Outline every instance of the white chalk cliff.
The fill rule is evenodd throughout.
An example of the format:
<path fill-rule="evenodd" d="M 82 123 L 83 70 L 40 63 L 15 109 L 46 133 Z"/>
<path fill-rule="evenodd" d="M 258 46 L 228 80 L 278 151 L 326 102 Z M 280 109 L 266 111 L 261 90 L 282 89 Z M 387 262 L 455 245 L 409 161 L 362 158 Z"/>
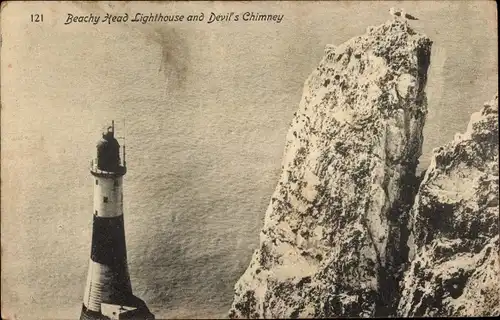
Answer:
<path fill-rule="evenodd" d="M 398 310 L 399 316 L 487 316 L 500 315 L 499 217 L 499 179 L 498 94 L 493 101 L 486 103 L 480 111 L 472 115 L 470 122 L 464 134 L 457 134 L 455 140 L 435 150 L 430 167 L 427 169 L 410 215 L 411 235 L 409 239 L 410 252 L 409 257 L 410 265 L 401 284 L 402 296 Z"/>
<path fill-rule="evenodd" d="M 365 35 L 353 38 L 341 45 L 327 47 L 323 58 L 305 83 L 302 99 L 287 136 L 280 178 L 267 210 L 258 248 L 254 253 L 248 268 L 236 284 L 234 300 L 229 314 L 230 318 L 260 318 L 353 316 L 362 317 L 393 314 L 399 300 L 398 287 L 408 255 L 408 214 L 417 190 L 415 174 L 423 140 L 422 132 L 427 112 L 425 87 L 432 43 L 426 36 L 416 33 L 405 21 L 389 21 L 382 25 L 370 28 Z"/>

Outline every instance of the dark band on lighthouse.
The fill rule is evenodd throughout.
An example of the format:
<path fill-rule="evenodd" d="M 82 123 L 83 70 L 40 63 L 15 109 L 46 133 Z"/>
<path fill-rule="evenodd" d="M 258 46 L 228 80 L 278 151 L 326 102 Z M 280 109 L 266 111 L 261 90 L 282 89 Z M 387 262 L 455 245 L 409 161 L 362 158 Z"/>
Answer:
<path fill-rule="evenodd" d="M 127 258 L 125 241 L 124 224 L 123 215 L 117 216 L 119 217 L 108 218 L 96 216 L 93 217 L 93 229 L 92 236 L 91 257 L 92 261 L 111 266 L 119 267 L 127 265 Z"/>

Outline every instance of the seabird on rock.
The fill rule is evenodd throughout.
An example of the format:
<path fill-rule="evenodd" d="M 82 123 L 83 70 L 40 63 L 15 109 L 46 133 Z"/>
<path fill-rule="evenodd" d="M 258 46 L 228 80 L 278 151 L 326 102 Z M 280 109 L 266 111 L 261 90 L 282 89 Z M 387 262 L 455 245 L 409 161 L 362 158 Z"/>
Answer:
<path fill-rule="evenodd" d="M 409 14 L 405 13 L 406 12 L 402 9 L 396 9 L 391 7 L 390 10 L 390 14 L 396 18 L 397 17 L 402 17 L 409 20 L 419 20 L 419 19 Z"/>

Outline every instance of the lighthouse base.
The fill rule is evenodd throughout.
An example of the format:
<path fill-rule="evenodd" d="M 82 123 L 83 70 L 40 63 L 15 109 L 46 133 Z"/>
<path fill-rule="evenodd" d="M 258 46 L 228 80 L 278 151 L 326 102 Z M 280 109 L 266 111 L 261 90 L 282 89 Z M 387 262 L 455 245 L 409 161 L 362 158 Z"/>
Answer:
<path fill-rule="evenodd" d="M 83 304 L 81 313 L 80 320 L 119 320 L 123 319 L 132 320 L 155 320 L 154 316 L 147 307 L 144 301 L 135 296 L 132 296 L 127 303 L 122 304 L 106 303 L 101 303 L 101 313 L 87 309 Z"/>

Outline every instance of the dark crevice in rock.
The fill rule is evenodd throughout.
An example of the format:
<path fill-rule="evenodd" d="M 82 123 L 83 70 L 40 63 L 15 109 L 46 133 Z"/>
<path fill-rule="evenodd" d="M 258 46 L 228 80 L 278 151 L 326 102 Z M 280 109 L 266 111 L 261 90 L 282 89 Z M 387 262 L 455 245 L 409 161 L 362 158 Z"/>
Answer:
<path fill-rule="evenodd" d="M 422 180 L 415 177 L 416 165 L 412 165 L 406 172 L 402 179 L 402 185 L 400 193 L 399 200 L 395 202 L 389 212 L 388 218 L 390 227 L 388 245 L 385 254 L 386 263 L 379 271 L 379 297 L 376 306 L 375 316 L 380 317 L 386 317 L 395 316 L 400 297 L 399 287 L 407 264 L 409 254 L 408 239 L 410 234 L 409 225 L 409 214 L 415 200 L 420 184 Z"/>
<path fill-rule="evenodd" d="M 385 255 L 385 265 L 380 268 L 378 277 L 379 289 L 379 297 L 376 304 L 375 316 L 380 317 L 396 316 L 400 297 L 400 283 L 407 265 L 409 254 L 408 240 L 410 235 L 409 222 L 410 211 L 414 204 L 422 179 L 416 175 L 422 139 L 420 138 L 420 143 L 413 143 L 409 130 L 409 117 L 420 118 L 426 116 L 419 110 L 425 110 L 425 87 L 427 79 L 427 71 L 430 65 L 430 40 L 417 49 L 417 79 L 418 83 L 417 92 L 414 110 L 414 115 L 410 114 L 409 105 L 405 106 L 405 121 L 406 133 L 408 140 L 406 160 L 403 164 L 399 193 L 395 201 L 389 210 L 387 215 L 389 228 L 388 239 Z"/>
<path fill-rule="evenodd" d="M 417 51 L 417 57 L 418 75 L 419 83 L 418 87 L 420 90 L 417 100 L 417 104 L 421 103 L 425 96 L 424 89 L 426 85 L 427 81 L 427 75 L 428 69 L 430 65 L 431 59 L 431 51 L 430 53 L 431 48 L 428 46 L 420 46 Z"/>

